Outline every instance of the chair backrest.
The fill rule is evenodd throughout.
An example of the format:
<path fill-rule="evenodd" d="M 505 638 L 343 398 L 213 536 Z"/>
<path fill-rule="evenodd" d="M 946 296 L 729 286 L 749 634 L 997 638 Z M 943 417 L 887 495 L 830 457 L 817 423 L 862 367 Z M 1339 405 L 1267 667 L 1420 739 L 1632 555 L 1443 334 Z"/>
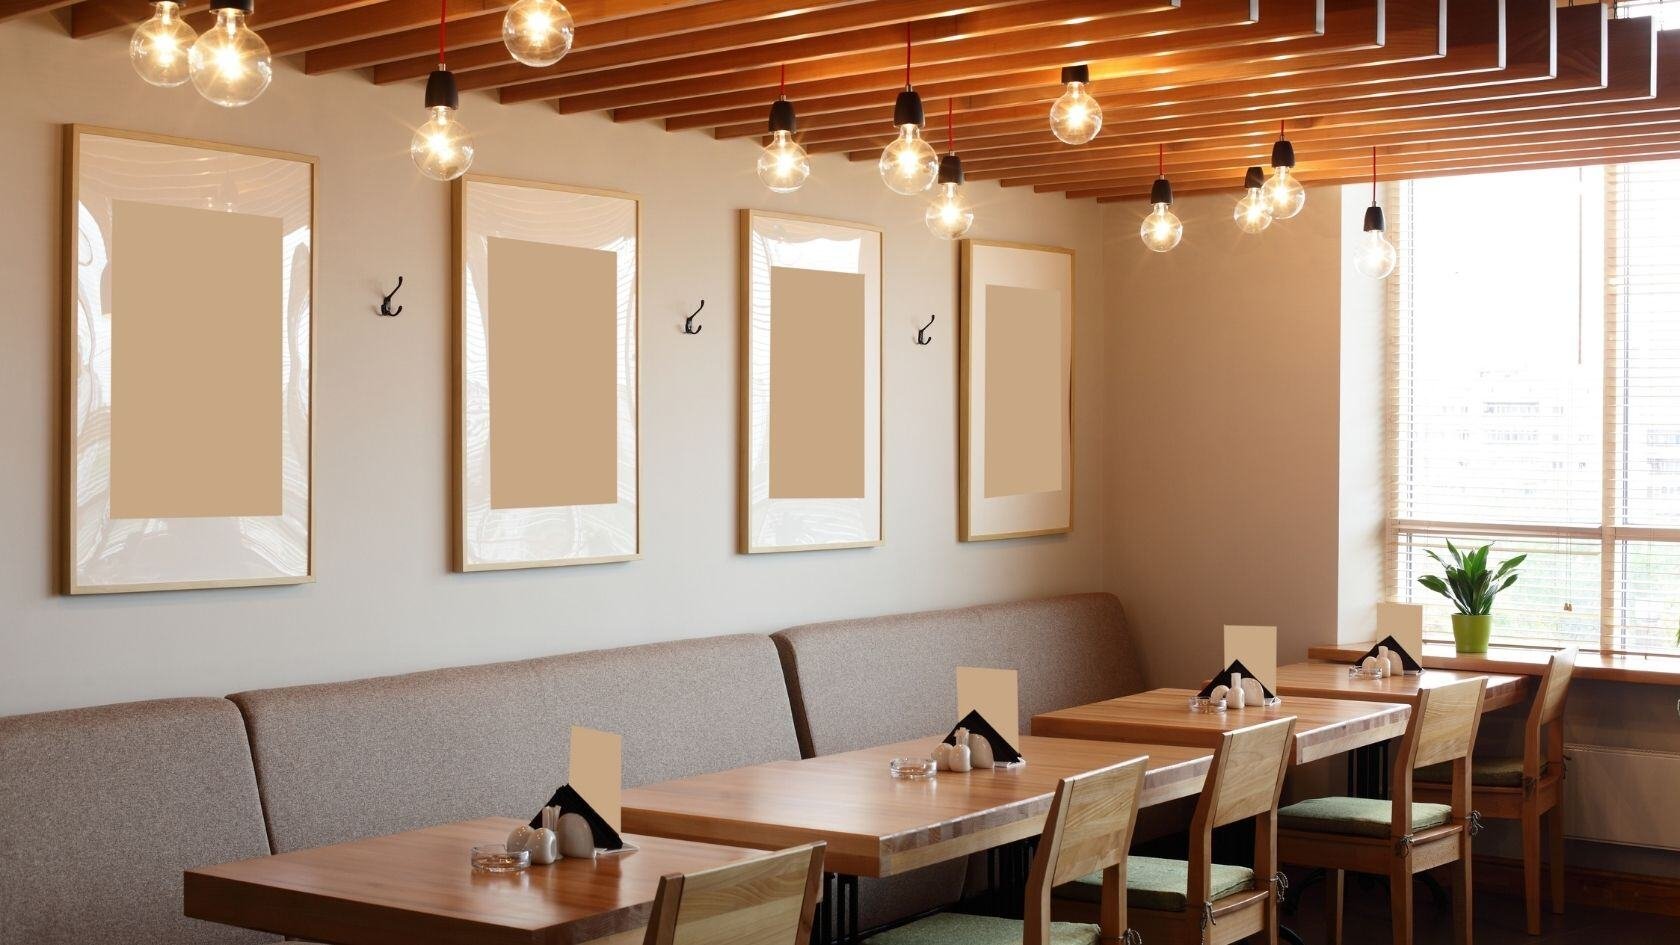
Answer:
<path fill-rule="evenodd" d="M 690 874 L 673 874 L 661 877 L 643 945 L 805 945 L 809 942 L 821 886 L 824 843 L 815 843 L 787 849 L 761 857 Z"/>
<path fill-rule="evenodd" d="M 1027 882 L 1024 936 L 1025 945 L 1049 945 L 1051 905 L 1053 887 L 1125 862 L 1128 853 L 1147 766 L 1147 755 L 1063 779 L 1058 784 Z M 1124 929 L 1124 915 L 1117 915 L 1115 929 Z"/>
<path fill-rule="evenodd" d="M 1260 815 L 1276 808 L 1291 751 L 1295 717 L 1291 716 L 1226 732 L 1216 750 L 1197 809 L 1197 822 L 1212 828 Z"/>
<path fill-rule="evenodd" d="M 1474 745 L 1486 682 L 1486 677 L 1478 677 L 1421 691 L 1400 750 L 1402 759 L 1409 759 L 1409 764 L 1400 765 L 1396 775 L 1410 779 L 1412 769 L 1465 758 L 1469 755 Z"/>
<path fill-rule="evenodd" d="M 1558 651 L 1551 656 L 1548 666 L 1539 682 L 1529 723 L 1538 726 L 1548 725 L 1557 720 L 1563 712 L 1578 653 L 1572 648 Z"/>

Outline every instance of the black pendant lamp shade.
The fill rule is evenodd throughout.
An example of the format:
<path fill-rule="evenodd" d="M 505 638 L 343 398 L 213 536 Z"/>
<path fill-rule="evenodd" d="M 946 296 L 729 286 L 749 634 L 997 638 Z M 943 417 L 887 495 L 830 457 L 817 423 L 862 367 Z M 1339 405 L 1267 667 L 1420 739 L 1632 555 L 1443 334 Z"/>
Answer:
<path fill-rule="evenodd" d="M 907 87 L 898 94 L 895 104 L 893 123 L 897 128 L 909 124 L 920 126 L 925 125 L 925 113 L 920 96 L 913 88 Z"/>
<path fill-rule="evenodd" d="M 1079 64 L 1081 65 L 1066 66 L 1061 69 L 1061 84 L 1065 85 L 1074 82 L 1088 84 L 1090 80 L 1090 72 L 1088 64 Z"/>
<path fill-rule="evenodd" d="M 772 105 L 769 112 L 768 129 L 771 134 L 780 131 L 791 133 L 796 131 L 796 118 L 794 104 L 785 98 L 778 98 Z"/>
<path fill-rule="evenodd" d="M 226 9 L 238 10 L 248 15 L 254 12 L 254 0 L 210 0 L 209 9 L 213 12 L 217 10 Z"/>
<path fill-rule="evenodd" d="M 1281 138 L 1273 144 L 1270 163 L 1272 167 L 1294 167 L 1296 162 L 1294 150 L 1291 142 L 1286 138 Z"/>
<path fill-rule="evenodd" d="M 1366 209 L 1363 220 L 1363 231 L 1367 232 L 1376 231 L 1385 231 L 1385 222 L 1383 210 L 1380 206 L 1374 204 Z"/>
<path fill-rule="evenodd" d="M 1166 204 L 1170 205 L 1173 201 L 1171 185 L 1166 177 L 1162 176 L 1156 179 L 1152 186 L 1149 200 L 1150 204 Z"/>
<path fill-rule="evenodd" d="M 459 95 L 456 81 L 452 73 L 446 69 L 440 68 L 429 73 L 425 93 L 425 108 L 430 109 L 442 106 L 453 110 L 459 108 Z"/>
<path fill-rule="evenodd" d="M 1246 171 L 1243 185 L 1244 189 L 1255 189 L 1263 187 L 1265 180 L 1264 170 L 1259 166 L 1251 166 Z"/>
<path fill-rule="evenodd" d="M 964 183 L 964 175 L 960 157 L 953 153 L 947 153 L 940 160 L 937 183 L 942 184 L 950 183 L 959 184 Z"/>

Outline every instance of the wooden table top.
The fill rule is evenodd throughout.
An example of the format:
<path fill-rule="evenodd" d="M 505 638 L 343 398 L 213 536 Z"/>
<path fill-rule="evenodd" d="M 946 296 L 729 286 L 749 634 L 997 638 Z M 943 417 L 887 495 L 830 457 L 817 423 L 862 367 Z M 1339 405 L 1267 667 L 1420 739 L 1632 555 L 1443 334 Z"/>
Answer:
<path fill-rule="evenodd" d="M 1421 674 L 1385 677 L 1381 679 L 1353 679 L 1348 674 L 1349 663 L 1303 662 L 1278 667 L 1276 691 L 1287 698 L 1292 696 L 1402 703 L 1415 707 L 1422 690 L 1478 677 L 1487 678 L 1483 707 L 1483 713 L 1523 702 L 1531 691 L 1529 677 L 1455 670 L 1426 669 Z"/>
<path fill-rule="evenodd" d="M 1295 763 L 1306 763 L 1402 735 L 1411 711 L 1405 704 L 1285 696 L 1281 705 L 1199 713 L 1189 711 L 1188 703 L 1195 690 L 1166 688 L 1037 715 L 1031 721 L 1033 735 L 1215 747 L 1224 731 L 1290 716 L 1297 718 L 1294 736 Z"/>
<path fill-rule="evenodd" d="M 501 945 L 505 943 L 640 945 L 661 875 L 698 870 L 750 858 L 763 851 L 626 834 L 639 850 L 587 859 L 569 859 L 511 874 L 485 874 L 472 871 L 468 852 L 476 845 L 502 842 L 519 821 L 506 818 L 487 818 L 189 870 L 184 875 L 184 912 L 187 916 L 235 926 L 344 945 Z"/>
<path fill-rule="evenodd" d="M 1421 663 L 1425 668 L 1454 669 L 1478 672 L 1537 676 L 1544 673 L 1554 648 L 1491 645 L 1486 654 L 1459 654 L 1450 642 L 1425 642 Z M 1665 685 L 1680 685 L 1680 657 L 1624 655 L 1580 651 L 1572 678 Z M 1309 648 L 1308 659 L 1348 662 L 1366 653 L 1377 643 L 1372 641 L 1316 645 Z"/>
<path fill-rule="evenodd" d="M 693 840 L 781 848 L 815 840 L 827 841 L 825 868 L 832 872 L 871 877 L 889 876 L 1040 834 L 1059 779 L 1148 754 L 1143 803 L 1153 804 L 1199 793 L 1211 760 L 1210 750 L 1175 746 L 1023 737 L 1020 749 L 1028 762 L 1023 766 L 958 773 L 942 771 L 930 781 L 897 780 L 888 773 L 892 757 L 929 755 L 941 737 L 937 736 L 797 761 L 780 761 L 629 789 L 623 794 L 623 824 L 631 831 Z"/>

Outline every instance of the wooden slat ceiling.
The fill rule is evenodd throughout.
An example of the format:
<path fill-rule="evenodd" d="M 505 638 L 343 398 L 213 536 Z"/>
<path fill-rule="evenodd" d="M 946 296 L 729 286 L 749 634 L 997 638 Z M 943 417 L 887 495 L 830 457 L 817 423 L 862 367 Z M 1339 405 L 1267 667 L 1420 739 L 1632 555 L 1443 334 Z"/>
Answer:
<path fill-rule="evenodd" d="M 562 114 L 606 110 L 615 121 L 661 121 L 669 130 L 706 129 L 719 138 L 760 138 L 784 69 L 806 149 L 872 162 L 895 134 L 889 120 L 894 97 L 903 86 L 906 33 L 913 46 L 912 78 L 933 118 L 951 107 L 968 177 L 1102 201 L 1137 198 L 1149 190 L 1161 148 L 1176 191 L 1235 190 L 1247 165 L 1266 163 L 1281 123 L 1295 143 L 1300 177 L 1312 184 L 1368 180 L 1371 148 L 1376 147 L 1384 179 L 1680 157 L 1680 29 L 1669 36 L 1645 18 L 1617 19 L 1606 4 L 1526 0 L 813 0 L 794 7 L 785 0 L 567 0 L 577 25 L 575 48 L 554 67 L 530 68 L 514 62 L 501 44 L 500 0 L 446 0 L 450 64 L 463 90 L 488 90 L 505 103 L 548 101 Z M 259 0 L 251 22 L 272 48 L 310 75 L 356 69 L 376 83 L 419 82 L 435 66 L 438 0 Z M 1106 121 L 1099 138 L 1082 147 L 1063 146 L 1048 131 L 1048 107 L 1061 92 L 1060 67 L 1087 62 Z M 0 0 L 0 19 L 55 9 L 74 37 L 130 28 L 151 12 L 144 0 Z M 209 22 L 205 1 L 182 5 L 197 29 Z"/>

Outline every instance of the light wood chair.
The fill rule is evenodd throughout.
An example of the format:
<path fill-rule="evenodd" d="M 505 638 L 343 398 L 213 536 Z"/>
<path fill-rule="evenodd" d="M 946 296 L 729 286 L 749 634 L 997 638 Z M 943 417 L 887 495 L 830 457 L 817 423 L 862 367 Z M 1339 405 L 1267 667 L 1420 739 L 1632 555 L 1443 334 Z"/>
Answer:
<path fill-rule="evenodd" d="M 815 843 L 787 849 L 758 858 L 688 874 L 670 874 L 660 878 L 643 945 L 763 945 L 809 945 L 814 915 L 822 887 L 824 843 Z"/>
<path fill-rule="evenodd" d="M 1275 814 L 1292 747 L 1294 716 L 1227 732 L 1216 750 L 1191 823 L 1188 861 L 1131 856 L 1121 879 L 1130 880 L 1124 894 L 1131 925 L 1149 945 L 1227 945 L 1260 932 L 1271 945 L 1277 943 L 1279 902 L 1272 880 L 1277 871 Z M 1213 863 L 1213 828 L 1249 819 L 1256 821 L 1253 868 Z M 1077 918 L 1089 912 L 1096 878 L 1090 876 L 1057 891 L 1057 915 Z M 1110 899 L 1105 876 L 1102 903 Z"/>
<path fill-rule="evenodd" d="M 1471 763 L 1471 778 L 1477 811 L 1484 817 L 1521 821 L 1527 933 L 1536 935 L 1541 932 L 1541 858 L 1543 814 L 1550 873 L 1551 912 L 1561 915 L 1564 909 L 1563 823 L 1560 804 L 1564 772 L 1562 716 L 1576 658 L 1574 649 L 1554 653 L 1540 681 L 1526 721 L 1522 757 L 1474 757 Z M 1418 771 L 1415 793 L 1420 800 L 1443 802 L 1450 799 L 1449 771 L 1444 765 Z"/>
<path fill-rule="evenodd" d="M 867 940 L 864 945 L 1094 945 L 1099 942 L 1129 941 L 1125 889 L 1125 864 L 1142 789 L 1147 758 L 1141 757 L 1059 781 L 1026 885 L 1023 920 L 942 912 L 880 933 Z M 1052 888 L 1094 872 L 1103 874 L 1105 893 L 1096 924 L 1051 922 Z"/>
<path fill-rule="evenodd" d="M 1344 870 L 1388 876 L 1389 881 L 1394 945 L 1411 945 L 1413 938 L 1413 875 L 1442 865 L 1455 864 L 1455 943 L 1465 945 L 1471 942 L 1470 868 L 1472 820 L 1469 758 L 1479 723 L 1486 679 L 1479 677 L 1422 691 L 1391 766 L 1390 799 L 1339 797 L 1313 798 L 1279 810 L 1278 853 L 1284 862 L 1327 869 L 1328 941 L 1333 945 L 1341 941 Z M 1438 763 L 1450 763 L 1450 805 L 1413 803 L 1413 770 Z"/>

